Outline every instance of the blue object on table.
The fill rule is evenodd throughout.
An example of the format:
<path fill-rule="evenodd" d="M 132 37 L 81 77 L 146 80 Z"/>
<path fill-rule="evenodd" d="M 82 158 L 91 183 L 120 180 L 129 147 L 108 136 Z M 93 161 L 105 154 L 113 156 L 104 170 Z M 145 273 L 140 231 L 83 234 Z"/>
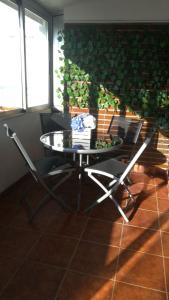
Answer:
<path fill-rule="evenodd" d="M 71 126 L 73 130 L 82 131 L 84 131 L 85 127 L 84 129 L 83 120 L 83 119 L 82 115 L 78 115 L 78 116 L 73 117 L 71 122 Z"/>
<path fill-rule="evenodd" d="M 79 131 L 83 131 L 87 128 L 93 129 L 97 126 L 95 125 L 96 121 L 94 117 L 88 113 L 84 113 L 79 115 L 78 115 L 72 118 L 71 122 L 71 126 L 72 130 Z"/>

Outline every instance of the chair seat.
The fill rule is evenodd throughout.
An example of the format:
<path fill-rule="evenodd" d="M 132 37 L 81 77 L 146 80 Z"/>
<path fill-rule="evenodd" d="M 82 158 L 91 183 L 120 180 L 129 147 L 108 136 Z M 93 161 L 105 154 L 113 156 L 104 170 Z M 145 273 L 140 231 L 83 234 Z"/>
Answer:
<path fill-rule="evenodd" d="M 52 174 L 52 176 L 55 171 L 57 175 L 57 171 L 60 173 L 59 171 L 62 170 L 66 170 L 64 169 L 70 168 L 73 166 L 69 163 L 63 158 L 55 156 L 51 157 L 44 157 L 38 160 L 34 161 L 34 164 L 37 169 L 39 175 L 43 177 L 44 175 L 45 177 L 51 174 Z"/>
<path fill-rule="evenodd" d="M 121 175 L 124 171 L 126 168 L 126 164 L 122 162 L 115 159 L 109 159 L 105 161 L 103 161 L 92 166 L 87 168 L 85 168 L 85 171 L 89 172 L 91 171 L 93 173 L 102 174 L 106 175 L 106 173 L 108 177 L 111 177 L 112 169 L 113 171 L 113 176 L 117 177 Z"/>

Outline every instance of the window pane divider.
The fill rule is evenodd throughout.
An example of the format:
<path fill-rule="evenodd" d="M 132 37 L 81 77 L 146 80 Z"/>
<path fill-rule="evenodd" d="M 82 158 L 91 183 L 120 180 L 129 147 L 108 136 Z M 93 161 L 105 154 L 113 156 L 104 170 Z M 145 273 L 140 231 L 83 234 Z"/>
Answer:
<path fill-rule="evenodd" d="M 26 109 L 27 107 L 27 85 L 26 60 L 26 49 L 25 32 L 25 23 L 24 10 L 23 3 L 21 0 L 21 4 L 19 6 L 19 17 L 20 35 L 20 42 L 21 60 L 21 72 L 22 90 L 22 105 L 23 109 Z"/>

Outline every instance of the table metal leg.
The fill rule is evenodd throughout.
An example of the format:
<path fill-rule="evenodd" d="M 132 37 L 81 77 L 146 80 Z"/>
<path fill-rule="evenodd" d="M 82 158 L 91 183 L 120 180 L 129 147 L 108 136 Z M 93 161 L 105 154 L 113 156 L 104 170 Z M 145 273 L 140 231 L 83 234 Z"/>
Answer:
<path fill-rule="evenodd" d="M 89 164 L 89 155 L 87 153 L 86 162 L 87 167 Z"/>
<path fill-rule="evenodd" d="M 77 205 L 77 211 L 81 210 L 80 209 L 81 202 L 82 190 L 82 174 L 81 170 L 79 170 L 78 177 L 78 190 Z"/>
<path fill-rule="evenodd" d="M 77 161 L 76 160 L 76 153 L 73 153 L 73 162 Z"/>
<path fill-rule="evenodd" d="M 79 165 L 81 169 L 83 161 L 82 159 L 82 157 L 83 159 L 82 154 L 79 154 Z"/>
<path fill-rule="evenodd" d="M 82 192 L 82 188 L 83 172 L 83 166 L 84 168 L 83 163 L 84 163 L 83 160 L 83 155 L 81 152 L 79 155 L 79 163 L 77 171 L 78 172 L 77 177 L 78 175 L 78 185 L 77 202 L 77 211 L 81 210 L 80 209 L 81 202 Z M 89 154 L 88 156 L 87 154 L 86 159 L 85 165 L 89 165 Z M 76 161 L 76 153 L 74 153 L 73 156 L 73 160 Z"/>

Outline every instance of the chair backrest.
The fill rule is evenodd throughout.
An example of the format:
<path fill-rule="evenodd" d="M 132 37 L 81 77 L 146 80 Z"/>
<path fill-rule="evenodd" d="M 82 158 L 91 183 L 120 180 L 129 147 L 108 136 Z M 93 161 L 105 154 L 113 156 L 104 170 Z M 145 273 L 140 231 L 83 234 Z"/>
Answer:
<path fill-rule="evenodd" d="M 135 120 L 127 118 L 124 116 L 113 116 L 111 120 L 110 127 L 109 125 L 108 133 L 113 136 L 118 136 L 122 138 L 124 144 L 136 144 L 138 140 L 139 135 L 143 124 L 143 120 Z"/>
<path fill-rule="evenodd" d="M 40 113 L 40 118 L 42 133 L 44 134 L 53 131 L 55 131 L 67 129 L 71 129 L 71 125 L 70 127 L 71 121 L 71 115 L 67 113 L 57 112 L 53 113 Z"/>
<path fill-rule="evenodd" d="M 156 128 L 154 127 L 149 135 L 145 140 L 141 146 L 133 157 L 132 159 L 127 166 L 125 170 L 121 176 L 118 181 L 120 183 L 122 183 L 133 167 L 138 159 L 144 151 L 149 144 L 156 130 Z"/>
<path fill-rule="evenodd" d="M 20 153 L 24 159 L 26 163 L 30 169 L 33 173 L 37 172 L 37 170 L 35 166 L 29 156 L 19 139 L 14 131 L 10 128 L 9 128 L 7 124 L 2 125 L 6 128 L 6 132 L 8 137 L 11 138 L 14 143 L 17 147 Z"/>

